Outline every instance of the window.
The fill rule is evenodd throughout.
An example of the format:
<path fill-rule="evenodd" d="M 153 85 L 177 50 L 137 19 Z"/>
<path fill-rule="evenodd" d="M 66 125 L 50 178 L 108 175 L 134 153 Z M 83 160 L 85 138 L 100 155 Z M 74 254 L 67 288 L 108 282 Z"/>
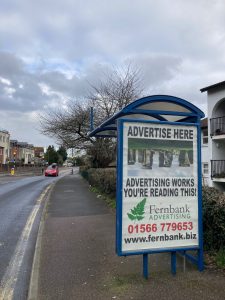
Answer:
<path fill-rule="evenodd" d="M 5 143 L 5 136 L 3 136 L 3 143 Z"/>
<path fill-rule="evenodd" d="M 203 129 L 202 132 L 202 143 L 203 145 L 207 145 L 208 143 L 208 129 Z"/>
<path fill-rule="evenodd" d="M 3 148 L 0 148 L 0 155 L 3 155 Z"/>
<path fill-rule="evenodd" d="M 202 171 L 203 175 L 208 175 L 209 173 L 209 164 L 204 162 L 202 164 Z"/>

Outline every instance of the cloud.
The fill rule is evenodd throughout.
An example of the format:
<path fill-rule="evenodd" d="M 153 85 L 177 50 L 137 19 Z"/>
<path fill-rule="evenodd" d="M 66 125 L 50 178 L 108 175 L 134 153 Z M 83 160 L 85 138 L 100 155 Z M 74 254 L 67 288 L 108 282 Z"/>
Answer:
<path fill-rule="evenodd" d="M 12 125 L 17 126 L 15 115 L 21 115 L 20 122 L 25 116 L 30 123 L 31 121 L 27 116 L 43 110 L 47 110 L 64 105 L 67 100 L 85 97 L 88 93 L 91 84 L 96 84 L 104 78 L 104 74 L 113 66 L 117 67 L 123 65 L 124 61 L 129 60 L 141 69 L 142 82 L 148 94 L 170 94 L 184 98 L 206 111 L 206 95 L 200 93 L 199 88 L 224 80 L 225 74 L 224 68 L 225 60 L 225 20 L 224 16 L 225 4 L 223 0 L 175 1 L 163 0 L 159 1 L 149 0 L 132 1 L 128 0 L 118 1 L 86 0 L 88 1 L 74 0 L 55 1 L 49 0 L 12 0 L 0 2 L 0 102 L 1 112 L 7 113 L 11 118 Z M 11 128 L 8 121 L 3 118 L 0 124 L 4 128 L 3 120 Z"/>
<path fill-rule="evenodd" d="M 16 47 L 21 55 L 29 56 L 32 52 L 35 56 L 44 55 L 48 60 L 54 57 L 63 58 L 70 61 L 79 60 L 84 63 L 88 59 L 102 59 L 115 62 L 121 58 L 139 53 L 151 52 L 156 53 L 166 53 L 174 55 L 185 55 L 201 58 L 219 52 L 224 57 L 222 49 L 224 45 L 224 18 L 223 13 L 225 6 L 222 0 L 218 1 L 208 1 L 201 0 L 197 2 L 193 0 L 187 1 L 174 0 L 172 4 L 167 0 L 158 1 L 148 0 L 133 1 L 127 0 L 122 1 L 116 0 L 111 2 L 98 0 L 76 1 L 67 0 L 63 1 L 24 1 L 14 0 L 0 9 L 1 28 L 0 33 L 1 40 L 6 41 L 5 50 Z M 215 42 L 219 43 L 219 47 L 215 47 Z"/>
<path fill-rule="evenodd" d="M 180 71 L 180 67 L 182 63 L 182 59 L 180 57 L 166 54 L 157 54 L 151 53 L 153 54 L 149 54 L 141 55 L 133 57 L 132 61 L 134 61 L 136 66 L 141 70 L 143 84 L 147 88 L 159 86 L 159 87 L 166 82 L 170 80 Z"/>
<path fill-rule="evenodd" d="M 49 71 L 46 65 L 47 70 L 35 68 L 31 70 L 32 69 L 27 68 L 26 63 L 21 59 L 11 53 L 0 52 L 0 98 L 1 110 L 7 110 L 24 112 L 25 111 L 34 111 L 44 107 L 52 106 L 55 101 L 58 104 L 66 98 L 72 99 L 71 98 L 80 96 L 84 94 L 84 87 L 85 82 L 76 76 L 74 75 L 69 79 L 64 72 L 56 71 Z M 43 86 L 48 87 L 49 93 L 44 92 Z"/>
<path fill-rule="evenodd" d="M 16 139 L 19 141 L 26 142 L 30 144 L 32 144 L 36 146 L 45 146 L 45 147 L 52 144 L 55 144 L 53 140 L 45 136 L 43 136 L 39 134 L 38 127 L 37 116 L 30 113 L 23 112 L 19 113 L 15 111 L 8 111 L 7 114 L 3 111 L 0 111 L 0 120 L 1 120 L 0 124 L 1 128 L 5 129 L 10 132 L 10 138 L 12 139 Z"/>

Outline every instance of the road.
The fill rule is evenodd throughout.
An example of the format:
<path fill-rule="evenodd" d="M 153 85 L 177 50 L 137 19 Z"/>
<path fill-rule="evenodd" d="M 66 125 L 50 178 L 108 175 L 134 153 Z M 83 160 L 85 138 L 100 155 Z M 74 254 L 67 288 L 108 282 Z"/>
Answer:
<path fill-rule="evenodd" d="M 46 196 L 52 184 L 61 177 L 70 172 L 70 170 L 61 172 L 58 178 L 53 178 L 41 176 L 27 177 L 0 177 L 0 282 L 0 300 L 4 299 L 11 300 L 11 299 L 22 300 L 27 298 L 29 284 L 30 274 L 32 266 L 33 257 L 37 235 L 41 214 Z"/>

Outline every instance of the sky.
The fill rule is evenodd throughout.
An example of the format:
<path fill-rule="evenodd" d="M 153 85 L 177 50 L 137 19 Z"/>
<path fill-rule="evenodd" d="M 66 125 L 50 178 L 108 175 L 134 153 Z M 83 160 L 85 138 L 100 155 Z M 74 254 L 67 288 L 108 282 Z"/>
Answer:
<path fill-rule="evenodd" d="M 109 68 L 121 67 L 128 61 L 134 63 L 141 71 L 145 95 L 166 94 L 183 98 L 191 102 L 207 113 L 207 94 L 200 92 L 200 88 L 225 80 L 225 0 L 219 0 L 137 0 L 100 0 L 0 0 L 0 127 L 9 131 L 11 138 L 45 147 L 56 142 L 52 139 L 40 134 L 39 116 L 49 111 L 65 106 L 70 99 L 84 99 L 92 83 L 97 84 L 105 70 Z"/>

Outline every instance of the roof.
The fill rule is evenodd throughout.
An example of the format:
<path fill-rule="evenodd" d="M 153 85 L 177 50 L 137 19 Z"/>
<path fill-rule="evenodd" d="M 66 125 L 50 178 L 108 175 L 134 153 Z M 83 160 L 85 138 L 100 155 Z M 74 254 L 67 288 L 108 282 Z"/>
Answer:
<path fill-rule="evenodd" d="M 208 118 L 205 118 L 201 120 L 201 128 L 207 128 L 208 126 Z"/>
<path fill-rule="evenodd" d="M 183 122 L 196 123 L 198 118 L 202 118 L 206 115 L 197 107 L 189 102 L 183 99 L 177 97 L 166 95 L 154 95 L 141 98 L 131 103 L 125 107 L 120 111 L 110 118 L 104 122 L 97 128 L 90 132 L 89 136 L 102 137 L 115 137 L 117 132 L 117 120 L 122 118 L 123 119 L 149 120 L 156 121 Z"/>
<path fill-rule="evenodd" d="M 218 87 L 222 87 L 225 86 L 225 81 L 224 81 L 217 83 L 203 88 L 199 90 L 202 92 L 204 92 Z"/>
<path fill-rule="evenodd" d="M 0 128 L 0 132 L 8 134 L 10 133 L 6 130 L 2 128 Z"/>

